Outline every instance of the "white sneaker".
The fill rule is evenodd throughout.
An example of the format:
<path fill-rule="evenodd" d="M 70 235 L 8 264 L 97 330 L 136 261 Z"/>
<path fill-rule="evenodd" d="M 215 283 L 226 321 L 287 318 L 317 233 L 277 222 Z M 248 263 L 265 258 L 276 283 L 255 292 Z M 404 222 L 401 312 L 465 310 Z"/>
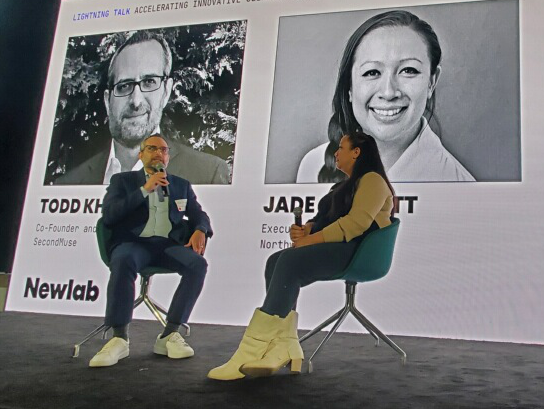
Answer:
<path fill-rule="evenodd" d="M 176 359 L 192 357 L 194 355 L 194 351 L 186 342 L 179 332 L 174 332 L 166 337 L 161 339 L 161 334 L 159 334 L 155 343 L 153 350 L 155 354 L 163 355 L 167 355 L 169 358 Z"/>
<path fill-rule="evenodd" d="M 90 367 L 102 367 L 115 365 L 119 360 L 125 358 L 129 356 L 129 342 L 119 337 L 114 337 L 108 342 L 104 346 L 90 361 L 89 364 Z"/>

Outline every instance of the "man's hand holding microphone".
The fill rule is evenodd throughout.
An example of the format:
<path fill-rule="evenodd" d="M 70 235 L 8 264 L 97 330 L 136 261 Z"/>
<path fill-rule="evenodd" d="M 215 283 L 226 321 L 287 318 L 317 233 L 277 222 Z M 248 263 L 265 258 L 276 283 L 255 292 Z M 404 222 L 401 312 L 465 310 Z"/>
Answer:
<path fill-rule="evenodd" d="M 169 191 L 168 187 L 169 183 L 166 177 L 165 166 L 161 163 L 157 163 L 153 168 L 157 171 L 151 175 L 143 186 L 146 191 L 150 193 L 160 186 L 163 191 L 164 196 L 169 196 Z"/>

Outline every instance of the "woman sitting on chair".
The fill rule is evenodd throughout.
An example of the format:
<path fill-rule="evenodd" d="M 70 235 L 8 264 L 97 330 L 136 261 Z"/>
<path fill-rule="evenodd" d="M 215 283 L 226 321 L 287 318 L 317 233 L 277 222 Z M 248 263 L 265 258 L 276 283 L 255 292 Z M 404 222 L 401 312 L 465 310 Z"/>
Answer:
<path fill-rule="evenodd" d="M 294 244 L 292 248 L 282 250 L 271 255 L 267 261 L 265 272 L 267 292 L 263 306 L 255 311 L 236 352 L 228 362 L 210 371 L 207 377 L 219 380 L 232 380 L 242 378 L 246 375 L 255 376 L 266 376 L 271 375 L 291 362 L 291 372 L 300 372 L 304 354 L 298 341 L 297 329 L 298 317 L 294 308 L 301 288 L 314 282 L 336 279 L 348 265 L 360 242 L 369 232 L 390 225 L 394 206 L 394 191 L 386 175 L 375 140 L 370 136 L 359 131 L 343 137 L 335 154 L 336 167 L 347 175 L 348 179 L 333 186 L 329 193 L 320 200 L 317 215 L 302 227 L 291 225 L 290 236 Z"/>

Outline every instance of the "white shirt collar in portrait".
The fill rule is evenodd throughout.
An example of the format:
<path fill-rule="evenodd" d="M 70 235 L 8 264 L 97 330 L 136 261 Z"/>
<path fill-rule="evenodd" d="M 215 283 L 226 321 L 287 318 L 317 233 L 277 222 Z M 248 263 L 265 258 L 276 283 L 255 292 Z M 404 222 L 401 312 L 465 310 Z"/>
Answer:
<path fill-rule="evenodd" d="M 103 184 L 109 184 L 110 180 L 113 175 L 121 172 L 121 165 L 115 154 L 115 147 L 113 138 L 112 137 L 110 152 L 107 163 L 106 170 L 104 177 Z M 143 168 L 142 162 L 139 159 L 135 164 L 131 170 L 133 171 L 137 171 Z M 160 134 L 160 127 L 156 127 L 158 128 L 152 134 Z"/>
<path fill-rule="evenodd" d="M 453 155 L 443 146 L 441 141 L 428 124 L 427 120 L 423 116 L 422 121 L 422 131 L 387 172 L 387 174 L 391 182 L 444 182 L 475 181 L 475 179 Z"/>
<path fill-rule="evenodd" d="M 443 146 L 441 141 L 428 124 L 426 119 L 422 117 L 422 131 L 387 172 L 390 182 L 441 182 L 464 181 L 475 181 L 475 179 L 453 155 Z M 325 143 L 311 150 L 305 155 L 300 164 L 297 175 L 296 183 L 318 183 L 317 176 L 324 163 L 325 151 L 329 143 Z"/>

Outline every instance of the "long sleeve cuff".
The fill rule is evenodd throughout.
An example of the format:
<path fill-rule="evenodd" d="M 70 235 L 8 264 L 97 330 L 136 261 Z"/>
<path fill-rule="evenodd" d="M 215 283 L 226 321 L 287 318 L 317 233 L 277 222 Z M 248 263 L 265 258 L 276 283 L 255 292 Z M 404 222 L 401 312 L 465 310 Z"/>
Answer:
<path fill-rule="evenodd" d="M 140 189 L 142 193 L 144 198 L 147 198 L 150 194 L 143 186 L 141 187 L 140 188 Z"/>

